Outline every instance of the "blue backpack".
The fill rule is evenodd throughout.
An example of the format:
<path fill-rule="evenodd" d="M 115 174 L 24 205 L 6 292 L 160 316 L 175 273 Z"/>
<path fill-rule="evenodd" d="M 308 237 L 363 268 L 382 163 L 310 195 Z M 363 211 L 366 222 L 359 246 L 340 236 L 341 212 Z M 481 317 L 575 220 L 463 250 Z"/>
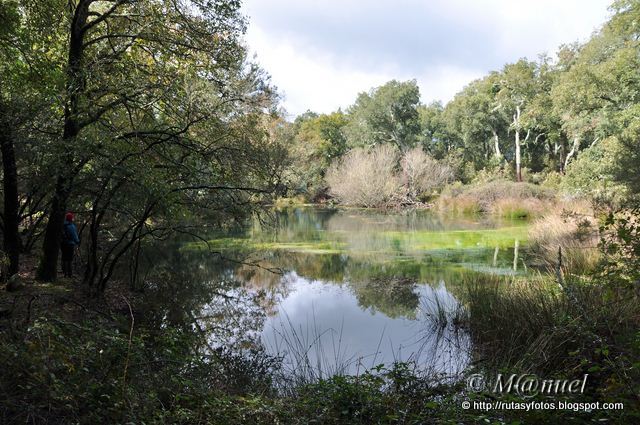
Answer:
<path fill-rule="evenodd" d="M 73 237 L 72 234 L 70 227 L 73 224 L 69 223 L 65 223 L 63 227 L 62 243 L 66 245 L 73 245 L 74 243 Z"/>

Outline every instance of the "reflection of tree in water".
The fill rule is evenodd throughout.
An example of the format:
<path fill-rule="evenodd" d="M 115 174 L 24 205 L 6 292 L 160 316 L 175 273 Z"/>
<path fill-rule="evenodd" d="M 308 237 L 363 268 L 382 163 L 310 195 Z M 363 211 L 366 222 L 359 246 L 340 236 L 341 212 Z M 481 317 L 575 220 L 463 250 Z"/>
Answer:
<path fill-rule="evenodd" d="M 391 318 L 400 317 L 415 318 L 419 298 L 415 291 L 415 280 L 408 276 L 402 265 L 391 263 L 386 265 L 374 262 L 359 261 L 342 254 L 314 254 L 291 252 L 279 252 L 271 257 L 272 263 L 268 263 L 272 266 L 276 265 L 286 270 L 293 270 L 300 276 L 314 280 L 337 284 L 347 284 L 353 291 L 361 307 L 382 312 Z"/>
<path fill-rule="evenodd" d="M 347 255 L 341 254 L 313 254 L 298 252 L 277 251 L 271 256 L 269 264 L 276 266 L 289 271 L 295 271 L 298 275 L 306 277 L 313 280 L 320 280 L 328 282 L 341 283 L 345 280 L 345 273 L 349 268 L 349 264 L 351 260 Z"/>
<path fill-rule="evenodd" d="M 314 241 L 321 240 L 321 231 L 326 228 L 326 222 L 338 211 L 334 209 L 296 209 L 298 208 L 279 211 L 273 216 L 273 220 L 265 222 L 251 230 L 251 238 L 263 241 Z"/>
<path fill-rule="evenodd" d="M 248 276 L 245 265 L 221 261 L 218 256 L 204 250 L 180 251 L 176 245 L 149 247 L 145 253 L 141 267 L 143 279 L 142 288 L 151 307 L 147 309 L 142 319 L 149 326 L 159 329 L 175 327 L 188 331 L 195 331 L 204 334 L 211 345 L 243 348 L 254 345 L 264 323 L 266 311 L 273 311 L 278 301 L 278 297 L 267 290 L 253 287 L 245 287 L 243 278 Z M 274 285 L 276 292 L 282 289 L 282 286 Z M 255 279 L 264 283 L 264 276 Z"/>
<path fill-rule="evenodd" d="M 416 283 L 410 279 L 392 277 L 390 278 L 378 277 L 363 281 L 351 281 L 350 285 L 354 292 L 359 304 L 363 308 L 370 308 L 373 312 L 379 311 L 391 318 L 405 317 L 415 320 L 417 308 L 419 304 L 419 296 L 415 291 Z"/>
<path fill-rule="evenodd" d="M 258 240 L 265 243 L 288 241 L 322 241 L 327 238 L 326 231 L 330 231 L 347 242 L 348 246 L 358 245 L 364 248 L 360 251 L 347 253 L 299 251 L 282 249 L 266 250 L 250 254 L 252 259 L 259 260 L 260 267 L 239 263 L 221 261 L 219 257 L 205 250 L 180 250 L 178 244 L 146 250 L 147 265 L 142 267 L 146 291 L 153 295 L 157 306 L 149 317 L 161 326 L 172 324 L 188 327 L 195 322 L 222 340 L 245 341 L 261 327 L 265 317 L 276 314 L 278 305 L 288 294 L 290 289 L 281 274 L 273 273 L 270 269 L 290 270 L 307 279 L 349 286 L 362 308 L 380 312 L 391 318 L 416 318 L 420 297 L 418 282 L 431 284 L 443 281 L 451 288 L 467 272 L 462 264 L 480 261 L 486 263 L 493 261 L 494 250 L 469 249 L 406 255 L 401 239 L 387 238 L 377 246 L 371 235 L 379 231 L 393 231 L 444 227 L 438 218 L 417 214 L 401 215 L 369 214 L 327 210 L 289 210 L 275 215 L 274 226 L 252 227 L 249 236 L 251 241 Z M 247 258 L 247 253 L 225 251 L 225 256 L 232 258 Z"/>
<path fill-rule="evenodd" d="M 289 286 L 281 273 L 275 272 L 270 265 L 266 267 L 246 264 L 236 264 L 228 266 L 234 269 L 233 273 L 238 282 L 240 282 L 245 290 L 256 295 L 255 299 L 268 317 L 277 314 L 277 309 L 279 302 L 289 294 Z"/>

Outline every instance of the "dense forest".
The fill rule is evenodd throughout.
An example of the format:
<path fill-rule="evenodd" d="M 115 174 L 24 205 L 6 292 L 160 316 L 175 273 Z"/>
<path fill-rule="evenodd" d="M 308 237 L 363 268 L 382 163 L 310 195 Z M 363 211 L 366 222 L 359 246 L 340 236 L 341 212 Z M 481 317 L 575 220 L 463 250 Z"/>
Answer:
<path fill-rule="evenodd" d="M 522 59 L 469 84 L 444 106 L 440 103 L 421 104 L 419 89 L 415 81 L 391 81 L 360 95 L 347 110 L 325 115 L 308 112 L 300 116 L 291 124 L 285 124 L 281 138 L 293 147 L 295 161 L 292 188 L 310 201 L 324 198 L 329 185 L 324 179 L 328 169 L 349 151 L 389 144 L 403 155 L 416 148 L 448 168 L 451 175 L 446 179 L 434 179 L 442 183 L 457 181 L 468 183 L 494 176 L 560 188 L 567 194 L 599 198 L 616 204 L 637 191 L 638 139 L 638 60 L 637 5 L 633 2 L 617 2 L 612 5 L 613 17 L 587 43 L 562 45 L 554 57 L 540 56 L 537 61 Z"/>
<path fill-rule="evenodd" d="M 326 115 L 309 111 L 289 121 L 266 71 L 250 59 L 243 37 L 248 24 L 237 0 L 0 0 L 0 151 L 2 158 L 2 237 L 0 317 L 0 423 L 422 423 L 552 423 L 556 420 L 632 423 L 640 418 L 639 370 L 640 188 L 640 1 L 614 0 L 609 20 L 585 42 L 562 45 L 555 55 L 517 61 L 468 84 L 448 103 L 423 104 L 416 81 L 393 81 L 359 94 L 350 107 Z M 245 273 L 280 273 L 237 254 L 232 259 L 209 243 L 210 235 L 235 230 L 252 220 L 268 223 L 275 209 L 303 204 L 405 211 L 416 209 L 452 214 L 531 220 L 530 251 L 537 270 L 532 277 L 467 276 L 466 311 L 454 320 L 483 343 L 478 354 L 488 369 L 551 374 L 571 379 L 589 373 L 599 387 L 579 401 L 624 401 L 624 411 L 571 412 L 462 411 L 461 400 L 492 400 L 493 394 L 469 394 L 461 382 L 439 382 L 404 363 L 365 371 L 359 376 L 336 376 L 295 384 L 275 385 L 279 360 L 256 348 L 237 350 L 214 347 L 198 324 L 183 322 L 155 307 L 150 296 L 174 277 L 172 267 L 144 254 L 155 249 L 179 251 L 169 242 L 198 242 L 210 248 L 201 256 L 257 269 Z M 80 239 L 73 278 L 60 277 L 59 269 L 65 214 L 74 211 Z M 228 281 L 213 282 L 202 262 L 190 264 L 231 309 L 214 317 L 235 315 Z M 149 278 L 141 272 L 147 262 L 161 271 Z M 206 288 L 197 288 L 199 306 L 205 305 Z M 185 279 L 170 293 L 179 301 Z"/>

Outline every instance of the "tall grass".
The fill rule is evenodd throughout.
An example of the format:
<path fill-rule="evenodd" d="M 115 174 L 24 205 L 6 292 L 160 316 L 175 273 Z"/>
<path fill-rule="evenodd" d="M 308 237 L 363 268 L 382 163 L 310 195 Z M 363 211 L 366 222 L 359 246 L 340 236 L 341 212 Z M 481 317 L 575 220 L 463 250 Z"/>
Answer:
<path fill-rule="evenodd" d="M 563 352 L 559 349 L 547 350 L 550 345 L 554 345 L 551 340 L 557 332 L 550 332 L 557 324 L 557 316 L 567 309 L 566 300 L 559 291 L 540 278 L 525 281 L 488 276 L 477 277 L 464 283 L 465 291 L 464 297 L 469 313 L 469 326 L 473 338 L 484 360 L 496 367 L 520 365 L 525 362 L 524 369 L 532 368 L 537 369 L 542 366 L 537 359 L 547 359 L 554 361 L 552 357 Z M 561 338 L 556 347 L 557 348 L 567 339 Z"/>
<path fill-rule="evenodd" d="M 350 355 L 347 351 L 348 347 L 343 345 L 342 325 L 338 330 L 331 328 L 321 329 L 315 319 L 315 313 L 312 321 L 304 328 L 295 326 L 287 314 L 283 313 L 284 319 L 280 324 L 279 328 L 274 329 L 274 346 L 269 348 L 278 354 L 283 359 L 281 369 L 276 381 L 278 389 L 285 392 L 290 392 L 296 388 L 323 380 L 335 376 L 347 375 L 349 370 L 361 360 L 354 355 Z"/>
<path fill-rule="evenodd" d="M 640 300 L 631 290 L 611 287 L 602 284 L 569 278 L 562 287 L 547 277 L 541 276 L 525 279 L 514 278 L 510 280 L 484 275 L 470 278 L 463 283 L 465 288 L 464 300 L 469 312 L 468 325 L 477 348 L 481 362 L 488 368 L 537 373 L 572 375 L 591 373 L 594 379 L 614 379 L 626 385 L 638 384 L 639 377 L 637 372 L 629 372 L 637 358 L 639 347 L 629 343 L 629 338 L 633 339 L 640 324 Z"/>
<path fill-rule="evenodd" d="M 377 348 L 372 353 L 358 353 L 345 343 L 344 322 L 339 329 L 325 328 L 316 321 L 315 313 L 305 326 L 294 324 L 286 313 L 282 312 L 279 326 L 275 327 L 273 342 L 267 349 L 281 359 L 281 367 L 275 378 L 275 384 L 278 390 L 284 394 L 294 394 L 302 387 L 340 376 L 357 376 L 380 369 L 381 365 L 385 368 L 393 368 L 400 364 L 411 367 L 414 374 L 419 375 L 435 384 L 454 382 L 459 379 L 470 361 L 472 347 L 470 338 L 464 327 L 466 321 L 466 310 L 442 287 L 438 289 L 433 289 L 429 296 L 424 298 L 419 308 L 419 319 L 416 323 L 416 332 L 415 339 L 399 346 L 391 348 L 393 358 L 383 356 L 382 344 L 391 344 L 383 328 L 377 341 Z"/>
<path fill-rule="evenodd" d="M 599 240 L 599 233 L 596 221 L 589 215 L 582 214 L 578 215 L 556 211 L 536 220 L 530 228 L 529 233 L 530 251 L 534 260 L 541 266 L 549 270 L 556 270 L 559 266 L 566 273 L 583 275 L 594 269 L 600 258 L 598 246 Z"/>

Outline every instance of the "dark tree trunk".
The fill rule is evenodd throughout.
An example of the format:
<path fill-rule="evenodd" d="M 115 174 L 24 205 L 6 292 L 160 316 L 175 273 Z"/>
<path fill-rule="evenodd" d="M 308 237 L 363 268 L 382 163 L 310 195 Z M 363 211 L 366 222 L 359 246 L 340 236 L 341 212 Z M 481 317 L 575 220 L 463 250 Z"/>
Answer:
<path fill-rule="evenodd" d="M 64 215 L 66 208 L 66 200 L 67 196 L 63 188 L 66 184 L 62 177 L 58 177 L 56 189 L 49 212 L 47 226 L 45 232 L 43 244 L 43 255 L 38 272 L 38 278 L 44 281 L 49 282 L 55 281 L 57 277 L 57 269 L 58 253 L 61 241 L 63 222 L 64 224 Z"/>
<path fill-rule="evenodd" d="M 10 129 L 4 125 L 0 129 L 0 150 L 2 154 L 3 179 L 4 201 L 4 234 L 3 247 L 5 252 L 9 258 L 9 266 L 8 270 L 9 276 L 19 272 L 20 250 L 19 221 L 18 176 L 15 155 L 14 145 Z"/>
<path fill-rule="evenodd" d="M 88 287 L 93 287 L 99 266 L 98 261 L 98 235 L 100 223 L 103 214 L 97 214 L 97 201 L 92 208 L 91 218 L 89 226 L 89 241 L 87 261 L 83 283 Z"/>
<path fill-rule="evenodd" d="M 89 9 L 90 0 L 80 0 L 76 7 L 70 30 L 66 92 L 67 97 L 64 114 L 64 127 L 62 139 L 62 143 L 72 146 L 75 139 L 81 129 L 78 119 L 78 105 L 80 96 L 84 89 L 84 78 L 82 64 L 84 49 L 84 38 Z M 64 216 L 71 187 L 73 176 L 70 172 L 74 166 L 73 151 L 71 147 L 63 155 L 50 210 L 43 245 L 43 257 L 38 272 L 39 279 L 49 282 L 56 281 L 58 253 L 61 240 Z"/>

